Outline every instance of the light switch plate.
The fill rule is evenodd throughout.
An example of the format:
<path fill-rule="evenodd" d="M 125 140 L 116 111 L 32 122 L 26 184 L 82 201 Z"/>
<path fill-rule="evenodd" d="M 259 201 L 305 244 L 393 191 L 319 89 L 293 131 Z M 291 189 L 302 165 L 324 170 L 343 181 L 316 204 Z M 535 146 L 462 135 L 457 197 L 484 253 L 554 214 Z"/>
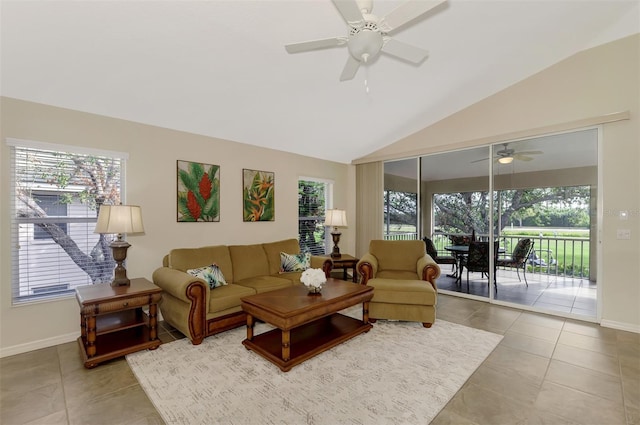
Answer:
<path fill-rule="evenodd" d="M 617 239 L 623 240 L 627 240 L 631 239 L 631 230 L 629 229 L 617 229 Z"/>

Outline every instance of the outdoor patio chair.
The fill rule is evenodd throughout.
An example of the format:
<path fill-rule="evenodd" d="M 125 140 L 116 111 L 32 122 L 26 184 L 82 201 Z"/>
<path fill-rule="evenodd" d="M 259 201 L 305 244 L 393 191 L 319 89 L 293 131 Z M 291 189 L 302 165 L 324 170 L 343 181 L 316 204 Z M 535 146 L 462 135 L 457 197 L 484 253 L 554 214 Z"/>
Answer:
<path fill-rule="evenodd" d="M 557 261 L 553 255 L 553 251 L 549 249 L 532 249 L 528 257 L 528 263 L 535 267 L 545 268 L 546 267 L 548 271 L 552 266 L 555 267 L 557 266 Z M 547 260 L 543 257 L 540 256 L 545 252 Z"/>
<path fill-rule="evenodd" d="M 496 266 L 507 267 L 512 267 L 516 269 L 517 274 L 519 281 L 521 281 L 519 273 L 519 269 L 522 268 L 526 285 L 528 288 L 528 284 L 526 276 L 527 260 L 530 256 L 533 250 L 534 242 L 531 238 L 523 238 L 518 241 L 512 253 L 511 257 L 503 258 L 496 258 Z"/>
<path fill-rule="evenodd" d="M 423 240 L 424 241 L 427 254 L 432 257 L 433 260 L 438 264 L 452 264 L 452 274 L 455 274 L 457 269 L 457 259 L 452 256 L 442 256 L 438 254 L 435 246 L 432 240 L 428 237 L 424 237 Z"/>
<path fill-rule="evenodd" d="M 461 265 L 462 269 L 467 268 L 467 292 L 469 292 L 469 272 L 480 272 L 489 276 L 490 267 L 489 262 L 489 242 L 476 241 L 472 241 L 469 245 L 468 255 L 461 260 Z M 497 241 L 494 244 L 494 258 L 497 258 L 499 245 Z M 497 292 L 497 283 L 495 277 L 495 265 L 494 268 L 494 285 Z"/>

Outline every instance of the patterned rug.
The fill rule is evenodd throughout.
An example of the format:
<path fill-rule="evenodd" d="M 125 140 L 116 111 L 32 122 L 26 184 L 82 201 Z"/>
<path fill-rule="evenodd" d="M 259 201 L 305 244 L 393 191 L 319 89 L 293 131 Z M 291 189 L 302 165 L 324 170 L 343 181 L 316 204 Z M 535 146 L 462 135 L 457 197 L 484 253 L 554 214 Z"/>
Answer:
<path fill-rule="evenodd" d="M 284 373 L 278 367 L 241 345 L 247 330 L 239 328 L 206 338 L 200 346 L 194 346 L 186 339 L 164 344 L 154 351 L 142 351 L 127 356 L 127 361 L 141 385 L 167 424 L 388 424 L 427 424 L 434 418 L 502 339 L 499 335 L 439 320 L 431 328 L 426 330 L 418 323 L 377 321 L 371 330 L 312 358 Z M 256 325 L 255 333 L 259 334 L 272 327 L 262 323 Z M 351 308 L 345 313 L 357 318 L 358 310 Z"/>

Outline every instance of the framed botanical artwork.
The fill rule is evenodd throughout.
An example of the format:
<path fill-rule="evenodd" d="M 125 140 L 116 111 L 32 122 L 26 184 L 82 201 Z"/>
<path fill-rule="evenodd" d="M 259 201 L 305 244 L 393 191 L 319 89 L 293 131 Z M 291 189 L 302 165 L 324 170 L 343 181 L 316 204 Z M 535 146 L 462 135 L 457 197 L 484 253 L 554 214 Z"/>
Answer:
<path fill-rule="evenodd" d="M 177 222 L 220 222 L 220 167 L 217 165 L 213 165 L 187 161 L 177 160 Z"/>
<path fill-rule="evenodd" d="M 266 221 L 274 221 L 275 215 L 274 173 L 270 172 L 255 170 L 243 169 L 243 221 L 247 222 Z"/>

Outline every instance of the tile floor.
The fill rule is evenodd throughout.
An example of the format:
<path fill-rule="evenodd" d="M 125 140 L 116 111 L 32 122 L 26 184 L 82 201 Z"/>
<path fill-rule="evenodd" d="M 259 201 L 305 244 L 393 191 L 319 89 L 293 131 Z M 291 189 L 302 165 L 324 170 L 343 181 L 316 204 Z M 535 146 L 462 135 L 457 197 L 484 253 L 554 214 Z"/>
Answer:
<path fill-rule="evenodd" d="M 497 300 L 519 304 L 559 313 L 579 315 L 595 320 L 597 311 L 597 292 L 596 283 L 585 279 L 573 279 L 575 278 L 535 273 L 527 273 L 527 287 L 520 271 L 520 281 L 516 272 L 509 269 L 499 269 L 497 273 L 498 289 L 496 296 Z M 451 271 L 445 267 L 442 274 L 437 281 L 437 285 L 439 289 L 488 297 L 488 279 L 480 273 L 469 273 L 469 292 L 467 292 L 466 270 L 463 274 L 462 283 L 456 283 L 455 278 L 447 276 Z"/>
<path fill-rule="evenodd" d="M 640 335 L 606 328 L 590 323 L 538 314 L 440 294 L 437 318 L 505 335 L 502 341 L 434 420 L 431 424 L 594 424 L 621 425 L 640 424 Z M 4 425 L 31 424 L 162 424 L 162 420 L 137 382 L 124 359 L 114 360 L 91 370 L 83 369 L 76 343 L 72 342 L 23 354 L 0 359 L 0 422 Z M 182 336 L 163 324 L 160 334 L 164 343 Z"/>

